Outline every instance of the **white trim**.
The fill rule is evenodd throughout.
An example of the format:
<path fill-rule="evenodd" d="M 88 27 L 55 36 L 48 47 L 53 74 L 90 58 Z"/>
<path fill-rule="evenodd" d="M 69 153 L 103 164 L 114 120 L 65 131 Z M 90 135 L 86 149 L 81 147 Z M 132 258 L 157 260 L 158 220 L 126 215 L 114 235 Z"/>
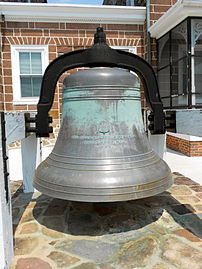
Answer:
<path fill-rule="evenodd" d="M 195 142 L 200 141 L 202 141 L 202 137 L 194 136 L 184 134 L 169 132 L 167 132 L 165 133 L 171 136 L 175 137 L 189 141 Z"/>
<path fill-rule="evenodd" d="M 57 4 L 44 4 L 22 3 L 8 3 L 2 2 L 0 5 L 1 14 L 5 16 L 5 21 L 22 21 L 29 22 L 27 21 L 42 22 L 66 22 L 73 23 L 71 22 L 82 23 L 88 23 L 127 24 L 144 24 L 146 17 L 146 7 L 117 6 L 107 6 L 79 5 Z"/>
<path fill-rule="evenodd" d="M 27 105 L 25 104 L 31 105 L 31 104 L 35 105 L 38 103 L 39 97 L 21 97 L 20 81 L 19 70 L 19 52 L 26 51 L 30 52 L 31 51 L 37 52 L 37 51 L 42 53 L 42 76 L 48 64 L 48 45 L 12 45 L 11 48 L 11 52 L 12 72 L 12 77 L 13 97 L 13 104 L 16 105 Z"/>
<path fill-rule="evenodd" d="M 202 17 L 202 1 L 200 0 L 178 0 L 175 5 L 174 5 L 156 22 L 149 28 L 149 32 L 151 33 L 151 37 L 155 38 L 159 38 L 165 34 L 189 16 Z"/>
<path fill-rule="evenodd" d="M 137 47 L 133 46 L 109 46 L 114 49 L 124 50 L 128 50 L 128 52 L 135 54 L 137 54 Z"/>

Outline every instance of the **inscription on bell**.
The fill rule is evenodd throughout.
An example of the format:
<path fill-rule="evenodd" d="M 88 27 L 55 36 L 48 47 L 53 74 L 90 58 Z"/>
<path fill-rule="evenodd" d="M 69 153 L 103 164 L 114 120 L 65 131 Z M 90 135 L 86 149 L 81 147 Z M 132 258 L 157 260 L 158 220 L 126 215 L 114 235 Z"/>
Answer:
<path fill-rule="evenodd" d="M 88 136 L 80 136 L 74 135 L 70 138 L 79 140 L 82 144 L 99 146 L 100 145 L 108 145 L 106 146 L 121 144 L 126 144 L 126 139 L 130 139 L 135 137 L 132 135 L 108 135 Z"/>
<path fill-rule="evenodd" d="M 104 135 L 108 133 L 110 133 L 111 129 L 110 131 L 110 127 L 111 127 L 109 122 L 103 121 L 102 121 L 98 127 L 99 134 L 100 133 L 102 133 Z"/>

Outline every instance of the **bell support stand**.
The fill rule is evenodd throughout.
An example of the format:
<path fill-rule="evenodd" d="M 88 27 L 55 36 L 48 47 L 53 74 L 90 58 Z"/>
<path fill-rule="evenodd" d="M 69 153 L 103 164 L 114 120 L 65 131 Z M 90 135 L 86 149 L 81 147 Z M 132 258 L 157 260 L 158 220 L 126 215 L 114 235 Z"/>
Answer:
<path fill-rule="evenodd" d="M 152 134 L 161 134 L 165 133 L 165 122 L 162 103 L 160 98 L 156 76 L 151 66 L 144 60 L 140 57 L 136 55 L 123 51 L 110 48 L 106 43 L 106 37 L 102 27 L 98 27 L 94 39 L 94 45 L 89 49 L 73 51 L 60 56 L 50 63 L 45 72 L 42 83 L 39 102 L 37 106 L 37 115 L 35 119 L 36 125 L 35 131 L 37 136 L 42 137 L 48 137 L 50 132 L 52 132 L 51 127 L 49 127 L 50 119 L 48 113 L 51 108 L 53 103 L 55 90 L 58 79 L 65 71 L 76 68 L 83 67 L 115 67 L 127 69 L 135 72 L 141 79 L 144 86 L 145 96 L 152 112 L 150 118 L 152 122 L 149 128 Z"/>

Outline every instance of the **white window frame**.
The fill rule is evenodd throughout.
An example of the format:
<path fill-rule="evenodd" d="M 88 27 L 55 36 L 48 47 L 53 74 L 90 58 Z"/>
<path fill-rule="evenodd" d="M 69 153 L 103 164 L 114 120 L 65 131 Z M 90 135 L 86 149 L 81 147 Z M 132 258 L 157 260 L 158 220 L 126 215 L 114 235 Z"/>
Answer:
<path fill-rule="evenodd" d="M 131 53 L 136 54 L 137 54 L 137 47 L 129 46 L 110 46 L 111 48 L 116 49 L 122 50 L 126 50 Z"/>
<path fill-rule="evenodd" d="M 38 103 L 39 97 L 21 97 L 20 73 L 19 56 L 19 52 L 41 52 L 42 68 L 42 74 L 43 76 L 45 70 L 48 65 L 48 47 L 47 45 L 41 46 L 43 45 L 12 45 L 11 48 L 11 52 L 12 72 L 12 76 L 13 96 L 13 104 L 16 105 L 21 105 L 25 104 L 31 105 L 35 105 Z"/>

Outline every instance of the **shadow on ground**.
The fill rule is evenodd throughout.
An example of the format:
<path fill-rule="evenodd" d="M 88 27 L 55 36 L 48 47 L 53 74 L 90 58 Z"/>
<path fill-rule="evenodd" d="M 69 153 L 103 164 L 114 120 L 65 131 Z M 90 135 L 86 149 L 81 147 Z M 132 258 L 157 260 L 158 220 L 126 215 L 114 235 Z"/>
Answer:
<path fill-rule="evenodd" d="M 23 187 L 22 180 L 17 180 L 19 181 L 12 181 L 10 185 L 11 187 L 11 193 L 12 209 L 13 227 L 13 232 L 15 235 L 15 231 L 27 207 L 32 199 L 33 193 L 23 193 Z"/>
<path fill-rule="evenodd" d="M 92 203 L 70 202 L 58 199 L 53 199 L 48 205 L 42 214 L 38 215 L 38 206 L 36 205 L 33 211 L 34 216 L 40 224 L 45 226 L 50 229 L 73 235 L 83 235 L 94 236 L 103 235 L 111 233 L 116 233 L 139 229 L 158 219 L 162 215 L 163 209 L 159 208 L 152 209 L 152 208 L 142 206 L 140 201 L 123 202 L 103 203 Z M 38 198 L 40 199 L 46 200 L 46 196 L 42 195 Z"/>
<path fill-rule="evenodd" d="M 159 195 L 142 199 L 130 201 L 107 203 L 91 203 L 71 202 L 59 199 L 51 198 L 42 194 L 37 198 L 35 206 L 33 210 L 33 216 L 40 224 L 45 226 L 50 229 L 60 232 L 73 235 L 78 235 L 99 236 L 113 233 L 117 233 L 137 230 L 142 228 L 159 220 L 165 210 L 169 213 L 174 222 L 178 223 L 184 228 L 189 230 L 197 236 L 202 238 L 202 220 L 195 214 L 193 214 L 193 209 L 190 205 L 182 204 L 174 198 L 167 192 L 165 192 Z M 41 210 L 41 205 L 42 201 L 46 201 L 49 200 L 46 207 Z"/>
<path fill-rule="evenodd" d="M 202 214 L 195 214 L 195 211 L 191 204 L 183 204 L 172 196 L 168 191 L 154 196 L 142 199 L 121 202 L 101 203 L 94 203 L 74 202 L 53 198 L 42 194 L 33 199 L 33 193 L 23 193 L 21 181 L 15 183 L 12 188 L 13 210 L 13 216 L 14 230 L 20 224 L 34 219 L 40 224 L 51 230 L 71 235 L 77 235 L 98 236 L 137 230 L 154 223 L 160 226 L 170 226 L 165 223 L 171 221 L 163 216 L 163 212 L 167 212 L 172 221 L 171 226 L 175 223 L 190 231 L 198 237 L 202 239 Z M 180 175 L 179 178 L 174 179 L 179 188 L 182 181 L 188 185 L 197 187 L 196 183 Z M 24 214 L 28 207 L 29 209 L 28 213 Z"/>

